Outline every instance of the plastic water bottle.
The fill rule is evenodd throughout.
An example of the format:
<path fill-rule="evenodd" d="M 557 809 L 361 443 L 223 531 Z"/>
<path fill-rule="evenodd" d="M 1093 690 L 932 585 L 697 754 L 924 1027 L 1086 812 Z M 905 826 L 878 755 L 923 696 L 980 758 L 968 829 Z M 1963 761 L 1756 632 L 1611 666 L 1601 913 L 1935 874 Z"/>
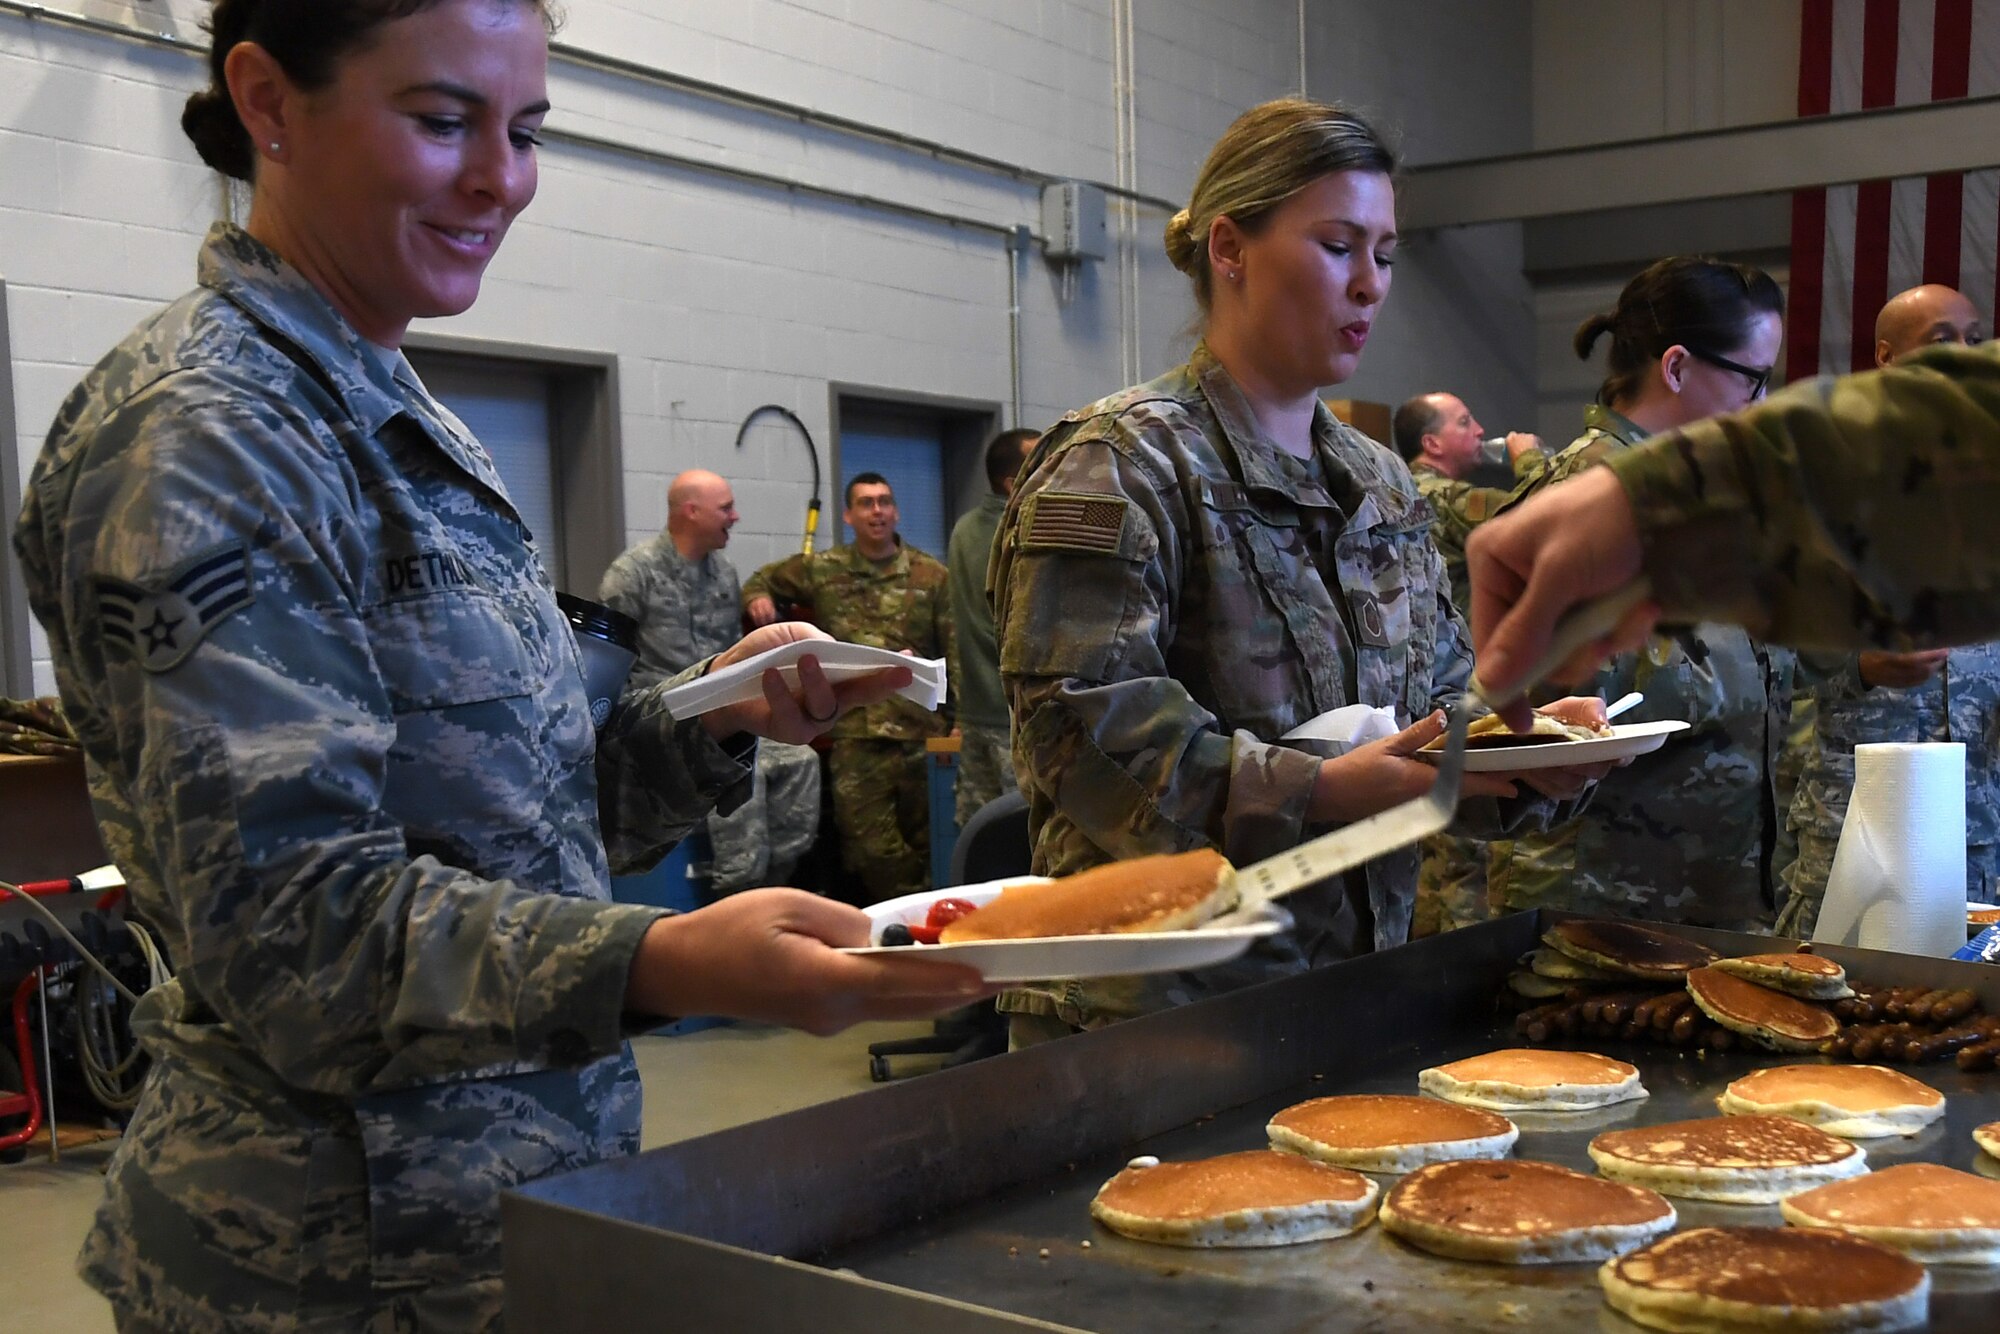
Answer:
<path fill-rule="evenodd" d="M 1965 945 L 1954 952 L 1950 957 L 1955 960 L 1992 963 L 2000 963 L 2000 922 L 1987 927 Z"/>

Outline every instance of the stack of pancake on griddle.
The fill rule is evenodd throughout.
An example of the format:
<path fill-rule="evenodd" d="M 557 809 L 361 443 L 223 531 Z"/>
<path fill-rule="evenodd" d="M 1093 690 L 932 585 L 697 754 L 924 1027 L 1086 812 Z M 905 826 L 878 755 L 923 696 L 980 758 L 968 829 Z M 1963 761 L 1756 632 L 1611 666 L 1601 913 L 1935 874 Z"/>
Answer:
<path fill-rule="evenodd" d="M 1598 1129 L 1606 1120 L 1636 1122 L 1631 1105 L 1649 1097 L 1636 1066 L 1596 1052 L 1526 1047 L 1484 1053 L 1421 1071 L 1418 1095 L 1370 1094 L 1316 1098 L 1281 1110 L 1267 1125 L 1268 1148 L 1181 1163 L 1136 1159 L 1101 1190 L 1091 1213 L 1109 1229 L 1142 1240 L 1192 1246 L 1267 1246 L 1353 1234 L 1376 1218 L 1399 1242 L 1439 1257 L 1512 1265 L 1595 1261 L 1606 1303 L 1642 1324 L 1667 1329 L 1881 1330 L 1915 1328 L 1927 1318 L 1931 1265 L 2000 1265 L 2000 1161 L 1983 1176 L 1928 1162 L 1872 1170 L 1857 1139 L 1915 1135 L 1944 1116 L 1945 1095 L 1907 1074 L 1875 1064 L 1777 1063 L 1734 1080 L 1716 1102 L 1722 1116 L 1601 1130 L 1587 1145 L 1596 1173 L 1513 1157 L 1521 1129 Z M 1838 964 L 1807 952 L 1722 960 L 1701 945 L 1645 927 L 1577 919 L 1556 924 L 1508 984 L 1531 1042 L 1598 1036 L 1863 1059 L 1876 1050 L 1896 1061 L 1936 1060 L 1982 1049 L 1962 1035 L 1985 1020 L 1971 994 L 1851 987 Z M 1786 1225 L 1684 1228 L 1670 1198 L 1779 1208 Z M 1973 1131 L 1977 1154 L 2000 1160 L 2000 1122 Z M 1400 1176 L 1379 1186 L 1361 1173 Z"/>
<path fill-rule="evenodd" d="M 1848 979 L 1838 963 L 1811 953 L 1789 952 L 1724 959 L 1698 943 L 1631 923 L 1573 919 L 1557 923 L 1509 977 L 1502 1002 L 1518 1010 L 1515 1032 L 1531 1043 L 1604 1038 L 1713 1050 L 1749 1047 L 1893 1064 L 1919 1064 L 1952 1059 L 1964 1071 L 1992 1070 L 2000 1060 L 2000 1015 L 1985 1014 L 1972 991 L 1878 987 Z"/>

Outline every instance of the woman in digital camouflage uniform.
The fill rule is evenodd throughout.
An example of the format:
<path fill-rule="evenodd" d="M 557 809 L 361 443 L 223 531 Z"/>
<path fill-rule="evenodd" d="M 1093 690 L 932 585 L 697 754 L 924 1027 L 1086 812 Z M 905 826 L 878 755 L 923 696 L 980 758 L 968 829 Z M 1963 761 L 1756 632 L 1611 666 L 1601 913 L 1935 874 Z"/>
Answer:
<path fill-rule="evenodd" d="M 846 708 L 884 697 L 907 672 L 833 690 L 814 667 L 796 696 L 769 673 L 763 701 L 677 722 L 648 690 L 630 693 L 594 737 L 575 645 L 532 543 L 485 451 L 424 388 L 398 349 L 412 319 L 464 311 L 508 226 L 533 195 L 546 88 L 547 12 L 532 0 L 220 0 L 212 12 L 214 86 L 189 99 L 182 123 L 208 163 L 253 188 L 247 224 L 215 227 L 200 250 L 199 288 L 141 324 L 65 402 L 32 476 L 17 540 L 110 847 L 142 913 L 166 935 L 178 979 L 142 998 L 133 1024 L 154 1063 L 80 1263 L 126 1330 L 476 1330 L 500 1323 L 498 1196 L 504 1188 L 637 1148 L 639 1082 L 623 1037 L 660 1014 L 736 1014 L 830 1031 L 864 1016 L 933 1014 L 984 993 L 970 971 L 902 959 L 887 967 L 830 950 L 867 939 L 861 913 L 790 890 L 753 891 L 680 918 L 609 901 L 607 861 L 640 868 L 749 782 L 750 731 L 802 743 Z M 805 633 L 773 625 L 717 659 L 734 659 Z"/>
<path fill-rule="evenodd" d="M 1467 682 L 1466 639 L 1430 535 L 1429 514 L 1399 457 L 1332 417 L 1318 393 L 1352 375 L 1389 286 L 1396 241 L 1392 155 L 1372 127 L 1347 109 L 1294 98 L 1247 111 L 1218 142 L 1165 238 L 1169 258 L 1191 277 L 1202 312 L 1202 340 L 1185 366 L 1072 413 L 1043 438 L 1008 506 L 990 578 L 1013 717 L 1017 776 L 1029 800 L 1038 872 L 1063 874 L 1122 857 L 1214 846 L 1241 866 L 1422 793 L 1435 771 L 1411 755 L 1441 730 L 1431 712 Z M 1409 930 L 1418 862 L 1410 849 L 1288 900 L 1299 925 L 1231 964 L 1191 974 L 1053 986 L 1003 995 L 1018 1042 L 1033 1041 L 1402 942 Z M 1318 714 L 1356 703 L 1391 713 L 1397 735 L 1329 757 L 1279 738 Z M 1530 779 L 1550 794 L 1574 798 L 1586 777 L 1567 770 Z M 1507 776 L 1467 775 L 1468 797 L 1512 795 Z M 1494 833 L 1501 822 L 1490 801 L 1467 806 Z"/>

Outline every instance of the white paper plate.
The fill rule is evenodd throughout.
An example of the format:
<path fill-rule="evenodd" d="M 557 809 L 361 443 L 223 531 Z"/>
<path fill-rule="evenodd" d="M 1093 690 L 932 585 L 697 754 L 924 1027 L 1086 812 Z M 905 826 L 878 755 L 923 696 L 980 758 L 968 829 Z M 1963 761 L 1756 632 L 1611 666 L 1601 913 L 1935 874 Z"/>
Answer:
<path fill-rule="evenodd" d="M 891 954 L 943 960 L 977 968 L 988 982 L 1005 983 L 1058 979 L 1134 975 L 1194 969 L 1232 960 L 1246 951 L 1254 940 L 1288 929 L 1293 921 L 1281 906 L 1272 905 L 1253 915 L 1228 914 L 1194 930 L 1152 933 L 1129 933 L 889 947 L 876 945 L 845 950 L 855 954 Z M 891 923 L 922 924 L 932 903 L 949 896 L 984 905 L 1010 885 L 1038 882 L 1039 877 L 1016 878 L 931 891 L 890 900 L 863 908 L 872 920 L 871 939 L 879 940 L 882 929 Z"/>
<path fill-rule="evenodd" d="M 1465 772 L 1507 772 L 1609 762 L 1649 753 L 1660 748 L 1670 735 L 1690 728 L 1686 721 L 1657 721 L 1614 726 L 1611 735 L 1588 740 L 1468 749 L 1465 758 Z M 1419 751 L 1416 757 L 1436 764 L 1442 751 Z"/>

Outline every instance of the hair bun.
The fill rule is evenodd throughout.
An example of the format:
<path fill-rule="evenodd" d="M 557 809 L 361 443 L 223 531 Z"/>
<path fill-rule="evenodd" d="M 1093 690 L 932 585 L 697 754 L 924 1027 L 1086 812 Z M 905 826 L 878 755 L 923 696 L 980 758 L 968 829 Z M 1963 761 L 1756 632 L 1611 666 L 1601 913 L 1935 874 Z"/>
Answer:
<path fill-rule="evenodd" d="M 219 173 L 237 180 L 249 181 L 254 173 L 254 153 L 250 138 L 226 90 L 211 88 L 191 94 L 184 105 L 181 117 L 182 128 L 204 162 Z"/>
<path fill-rule="evenodd" d="M 1189 210 L 1184 208 L 1175 213 L 1166 225 L 1164 236 L 1166 255 L 1177 270 L 1190 274 L 1194 272 L 1198 251 Z"/>
<path fill-rule="evenodd" d="M 1617 321 L 1616 312 L 1600 312 L 1589 317 L 1578 326 L 1573 338 L 1573 348 L 1579 360 L 1588 360 L 1592 354 L 1592 349 L 1600 336 L 1615 329 Z"/>

